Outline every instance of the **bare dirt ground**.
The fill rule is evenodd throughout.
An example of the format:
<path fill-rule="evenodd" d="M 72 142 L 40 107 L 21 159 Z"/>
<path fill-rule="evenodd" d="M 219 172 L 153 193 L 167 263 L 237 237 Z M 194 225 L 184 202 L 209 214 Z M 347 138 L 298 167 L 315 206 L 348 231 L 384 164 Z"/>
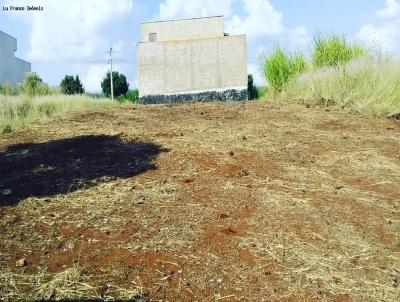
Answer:
<path fill-rule="evenodd" d="M 243 104 L 214 104 L 134 106 L 80 113 L 35 124 L 16 133 L 0 137 L 0 193 L 11 188 L 11 195 L 0 194 L 0 300 L 70 299 L 158 301 L 400 301 L 400 122 L 363 117 L 315 106 L 296 104 L 285 105 L 253 103 Z"/>

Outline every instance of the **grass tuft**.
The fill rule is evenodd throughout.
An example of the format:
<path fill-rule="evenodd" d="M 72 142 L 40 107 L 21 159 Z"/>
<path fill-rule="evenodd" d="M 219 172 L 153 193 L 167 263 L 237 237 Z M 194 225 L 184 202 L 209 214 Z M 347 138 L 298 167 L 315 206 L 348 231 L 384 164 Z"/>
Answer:
<path fill-rule="evenodd" d="M 74 301 L 94 300 L 103 301 L 130 301 L 135 302 L 145 301 L 143 289 L 134 285 L 129 288 L 124 288 L 111 284 L 103 285 L 91 283 L 90 278 L 85 269 L 78 267 L 72 267 L 53 275 L 49 274 L 44 270 L 40 270 L 35 274 L 23 274 L 17 273 L 7 270 L 0 272 L 0 301 L 23 301 L 27 300 L 38 301 L 59 301 L 63 300 Z M 23 292 L 29 288 L 30 293 Z"/>
<path fill-rule="evenodd" d="M 11 133 L 13 129 L 17 129 L 40 119 L 44 119 L 49 118 L 55 115 L 60 115 L 68 112 L 79 111 L 96 108 L 107 107 L 117 104 L 109 99 L 96 99 L 83 95 L 75 96 L 58 95 L 38 96 L 31 99 L 20 96 L 12 96 L 0 95 L 0 132 L 3 134 Z"/>
<path fill-rule="evenodd" d="M 322 103 L 326 106 L 336 106 L 341 109 L 368 115 L 398 119 L 400 115 L 400 93 L 398 87 L 400 87 L 400 62 L 392 57 L 382 57 L 370 55 L 367 50 L 356 43 L 352 43 L 338 35 L 326 36 L 319 34 L 314 37 L 314 46 L 311 63 L 307 63 L 302 55 L 291 55 L 278 48 L 265 62 L 264 67 L 265 76 L 268 83 L 268 92 L 262 99 L 278 100 L 284 102 L 300 100 Z"/>
<path fill-rule="evenodd" d="M 398 88 L 400 85 L 400 62 L 392 58 L 372 58 L 364 57 L 346 64 L 341 68 L 331 67 L 320 69 L 303 74 L 288 84 L 275 99 L 282 101 L 292 101 L 300 99 L 313 102 L 322 102 L 326 105 L 336 106 L 339 108 L 358 113 L 381 117 L 396 118 L 400 113 L 400 92 Z"/>
<path fill-rule="evenodd" d="M 57 300 L 66 299 L 99 298 L 95 288 L 90 285 L 83 282 L 84 278 L 83 271 L 77 268 L 69 268 L 64 271 L 57 274 L 48 282 L 40 285 L 37 289 L 36 296 L 35 298 L 38 300 Z"/>
<path fill-rule="evenodd" d="M 304 58 L 301 54 L 297 54 L 293 55 L 286 53 L 283 49 L 277 48 L 270 57 L 266 59 L 264 66 L 264 74 L 271 90 L 275 92 L 280 91 L 282 87 L 298 74 L 306 70 L 307 64 Z"/>
<path fill-rule="evenodd" d="M 366 50 L 356 43 L 352 44 L 348 42 L 345 38 L 338 35 L 325 36 L 321 34 L 314 35 L 314 48 L 312 56 L 313 65 L 317 68 L 326 67 L 330 67 L 339 66 L 349 62 L 354 59 L 358 58 L 367 54 Z"/>

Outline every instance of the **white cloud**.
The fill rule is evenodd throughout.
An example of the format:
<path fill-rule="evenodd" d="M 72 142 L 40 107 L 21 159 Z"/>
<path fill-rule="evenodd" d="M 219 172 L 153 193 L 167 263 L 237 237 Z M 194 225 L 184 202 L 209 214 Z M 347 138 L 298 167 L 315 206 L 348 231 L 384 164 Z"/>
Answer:
<path fill-rule="evenodd" d="M 382 18 L 395 18 L 400 16 L 400 5 L 397 0 L 387 0 L 386 3 L 386 7 L 377 11 L 375 13 L 377 17 Z"/>
<path fill-rule="evenodd" d="M 111 24 L 114 19 L 129 12 L 132 8 L 132 2 L 125 0 L 102 1 L 96 0 L 75 1 L 72 5 L 70 0 L 58 0 L 56 1 L 48 0 L 42 1 L 45 11 L 32 14 L 31 26 L 30 49 L 27 57 L 31 60 L 46 61 L 59 60 L 80 59 L 97 53 L 106 49 L 109 43 L 107 37 L 103 34 L 106 27 Z"/>
<path fill-rule="evenodd" d="M 276 35 L 283 32 L 285 29 L 283 25 L 283 18 L 282 13 L 276 10 L 268 0 L 242 0 L 246 17 L 242 19 L 235 14 L 232 19 L 227 22 L 228 30 L 233 33 L 246 33 L 250 38 L 262 36 Z"/>
<path fill-rule="evenodd" d="M 289 42 L 293 48 L 299 47 L 300 48 L 305 48 L 309 46 L 311 42 L 311 38 L 307 31 L 307 29 L 303 26 L 299 26 L 291 30 L 290 30 L 288 35 L 289 37 Z"/>
<path fill-rule="evenodd" d="M 217 1 L 213 0 L 166 0 L 159 5 L 159 18 L 162 19 L 187 18 L 194 17 L 200 17 L 216 15 L 224 15 L 228 17 L 231 16 L 232 11 L 231 8 L 234 0 L 221 0 Z"/>
<path fill-rule="evenodd" d="M 73 1 L 67 0 L 35 0 L 34 6 L 43 6 L 44 10 L 32 13 L 21 12 L 15 15 L 19 20 L 29 22 L 30 36 L 30 48 L 27 54 L 27 59 L 33 63 L 45 63 L 54 62 L 58 64 L 74 63 L 74 73 L 80 74 L 85 86 L 88 91 L 100 91 L 100 82 L 107 69 L 107 60 L 105 52 L 109 46 L 110 40 L 112 40 L 114 50 L 119 51 L 121 55 L 125 42 L 116 38 L 115 31 L 124 16 L 128 16 L 134 5 L 133 0 L 77 0 Z M 32 1 L 26 0 L 10 0 L 9 5 L 17 6 L 32 5 Z M 100 61 L 104 61 L 103 66 L 95 63 Z M 59 80 L 49 79 L 53 83 Z"/>
<path fill-rule="evenodd" d="M 92 92 L 96 92 L 101 91 L 101 82 L 109 69 L 107 65 L 101 64 L 91 64 L 87 70 L 86 74 L 81 79 L 85 89 L 85 91 Z"/>
<path fill-rule="evenodd" d="M 374 15 L 378 18 L 370 23 L 362 26 L 357 33 L 357 38 L 368 47 L 374 50 L 386 53 L 398 53 L 400 50 L 400 3 L 396 0 L 387 0 L 384 8 L 376 11 Z"/>

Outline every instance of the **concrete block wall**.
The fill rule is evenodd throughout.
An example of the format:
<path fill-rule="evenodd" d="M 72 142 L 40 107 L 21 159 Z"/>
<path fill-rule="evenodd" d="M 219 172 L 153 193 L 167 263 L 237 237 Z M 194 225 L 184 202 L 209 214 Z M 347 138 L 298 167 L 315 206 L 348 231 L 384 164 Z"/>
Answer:
<path fill-rule="evenodd" d="M 139 76 L 140 96 L 175 94 L 180 94 L 184 93 L 188 94 L 201 93 L 207 91 L 223 91 L 236 90 L 240 91 L 247 90 L 247 48 L 245 35 L 238 35 L 236 36 L 223 36 L 200 39 L 194 39 L 182 41 L 167 41 L 161 42 L 139 43 L 137 49 Z M 238 95 L 243 96 L 242 91 Z"/>
<path fill-rule="evenodd" d="M 177 41 L 206 38 L 219 37 L 224 36 L 224 20 L 223 16 L 215 16 L 217 17 L 197 18 L 166 21 L 150 22 L 141 23 L 141 28 L 142 42 L 150 42 L 150 33 L 156 33 L 156 41 Z"/>

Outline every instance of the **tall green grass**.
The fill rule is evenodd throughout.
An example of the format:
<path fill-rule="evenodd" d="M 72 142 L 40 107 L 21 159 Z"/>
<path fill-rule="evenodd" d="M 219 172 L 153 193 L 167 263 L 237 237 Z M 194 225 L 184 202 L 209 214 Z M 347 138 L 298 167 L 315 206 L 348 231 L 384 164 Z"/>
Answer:
<path fill-rule="evenodd" d="M 315 68 L 319 68 L 328 66 L 332 67 L 339 66 L 359 57 L 366 55 L 367 51 L 356 43 L 350 43 L 343 37 L 336 35 L 325 36 L 321 34 L 314 35 L 314 41 L 312 58 L 312 62 Z"/>
<path fill-rule="evenodd" d="M 0 95 L 10 96 L 17 95 L 19 91 L 18 92 L 18 88 L 11 85 L 11 84 L 7 82 L 3 84 L 0 84 Z"/>
<path fill-rule="evenodd" d="M 135 103 L 139 103 L 139 91 L 138 89 L 134 89 L 132 90 L 128 90 L 126 94 L 124 95 L 119 96 L 116 98 L 117 102 L 122 103 L 128 102 Z"/>
<path fill-rule="evenodd" d="M 63 114 L 68 112 L 85 110 L 93 108 L 106 107 L 117 104 L 109 99 L 95 99 L 85 95 L 75 96 L 58 95 L 38 96 L 31 98 L 19 95 L 20 96 L 14 96 L 0 95 L 0 135 L 3 134 L 9 133 L 15 130 L 39 119 L 45 119 L 56 115 Z"/>
<path fill-rule="evenodd" d="M 49 95 L 50 93 L 50 89 L 48 84 L 44 83 L 37 73 L 33 72 L 29 72 L 31 73 L 27 73 L 23 82 L 19 88 L 21 94 L 22 94 L 26 97 L 31 98 L 35 96 L 40 96 Z"/>
<path fill-rule="evenodd" d="M 275 93 L 280 91 L 285 84 L 286 84 L 298 74 L 306 70 L 307 63 L 304 58 L 301 54 L 294 54 L 294 55 L 286 53 L 283 49 L 277 48 L 272 54 L 272 55 L 265 60 L 264 67 L 264 74 L 267 82 L 271 91 Z"/>
<path fill-rule="evenodd" d="M 305 62 L 302 56 L 292 56 L 280 49 L 276 50 L 265 62 L 264 67 L 266 80 L 268 84 L 268 92 L 263 99 L 285 101 L 302 100 L 314 102 L 322 102 L 326 105 L 335 106 L 352 111 L 376 116 L 400 118 L 400 62 L 394 58 L 389 58 L 373 56 L 358 44 L 348 42 L 345 38 L 338 35 L 324 36 L 319 34 L 314 37 L 314 43 L 310 63 Z"/>
<path fill-rule="evenodd" d="M 321 102 L 325 105 L 333 106 L 350 111 L 374 116 L 394 118 L 400 118 L 400 62 L 393 58 L 383 58 L 363 57 L 352 61 L 344 65 L 340 68 L 328 67 L 308 72 L 301 75 L 286 85 L 279 95 L 275 95 L 275 100 L 286 101 L 302 100 L 314 102 Z"/>

